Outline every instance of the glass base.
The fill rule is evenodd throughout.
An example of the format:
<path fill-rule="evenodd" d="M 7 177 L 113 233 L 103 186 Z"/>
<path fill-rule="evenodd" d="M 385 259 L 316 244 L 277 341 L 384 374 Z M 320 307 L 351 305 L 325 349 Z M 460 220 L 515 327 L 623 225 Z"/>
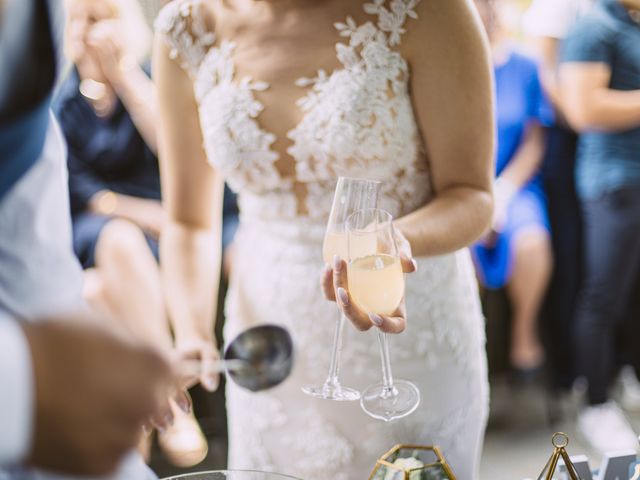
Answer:
<path fill-rule="evenodd" d="M 361 403 L 362 409 L 371 417 L 388 422 L 408 416 L 416 410 L 420 403 L 420 392 L 416 385 L 410 382 L 402 380 L 394 380 L 394 386 L 392 392 L 387 391 L 382 383 L 372 385 L 368 387 L 362 392 Z"/>
<path fill-rule="evenodd" d="M 309 385 L 302 388 L 302 391 L 306 394 L 313 397 L 322 399 L 338 401 L 356 401 L 360 400 L 361 396 L 360 392 L 354 389 L 337 385 L 332 385 L 326 382 L 324 385 L 318 386 L 313 386 Z"/>

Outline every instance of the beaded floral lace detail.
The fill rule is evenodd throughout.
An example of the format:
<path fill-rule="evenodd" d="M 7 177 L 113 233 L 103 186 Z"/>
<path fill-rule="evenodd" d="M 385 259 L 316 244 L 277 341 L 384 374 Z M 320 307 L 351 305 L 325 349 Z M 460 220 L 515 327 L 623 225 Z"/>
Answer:
<path fill-rule="evenodd" d="M 215 35 L 207 30 L 202 18 L 196 14 L 201 5 L 197 0 L 184 0 L 170 3 L 159 16 L 156 27 L 168 40 L 173 58 L 179 56 L 182 64 L 192 76 L 202 124 L 205 149 L 210 162 L 222 171 L 234 190 L 260 194 L 271 193 L 263 215 L 287 218 L 304 211 L 312 218 L 326 219 L 337 175 L 360 176 L 384 180 L 383 205 L 396 215 L 409 212 L 425 203 L 431 196 L 427 163 L 424 157 L 408 91 L 408 64 L 393 47 L 399 45 L 407 18 L 417 18 L 414 8 L 420 0 L 391 0 L 388 9 L 384 0 L 376 0 L 363 6 L 366 12 L 377 17 L 377 23 L 369 21 L 359 26 L 351 17 L 335 24 L 338 34 L 349 42 L 336 44 L 336 55 L 343 67 L 329 74 L 321 69 L 314 78 L 301 78 L 295 84 L 310 89 L 297 103 L 304 113 L 302 121 L 286 135 L 294 143 L 286 150 L 296 162 L 296 178 L 283 178 L 275 167 L 280 155 L 271 148 L 276 136 L 260 128 L 257 119 L 264 106 L 254 98 L 253 92 L 268 89 L 268 84 L 247 78 L 236 79 L 233 58 L 234 43 L 224 40 L 215 45 Z M 294 181 L 306 184 L 305 208 L 296 209 L 292 186 Z"/>
<path fill-rule="evenodd" d="M 204 19 L 202 2 L 197 1 L 176 1 L 167 5 L 161 12 L 156 22 L 156 29 L 165 36 L 171 48 L 171 58 L 180 58 L 182 67 L 188 71 L 194 82 L 194 93 L 199 106 L 199 114 L 203 132 L 204 146 L 209 162 L 221 171 L 232 188 L 237 192 L 248 186 L 255 192 L 265 192 L 288 187 L 290 182 L 283 181 L 274 165 L 279 155 L 271 149 L 276 136 L 261 129 L 256 120 L 263 108 L 262 104 L 254 98 L 253 92 L 268 89 L 268 84 L 245 77 L 236 83 L 234 62 L 232 58 L 235 44 L 225 40 L 215 47 L 216 35 L 208 31 Z"/>
<path fill-rule="evenodd" d="M 396 215 L 415 209 L 428 199 L 429 182 L 426 161 L 420 164 L 419 136 L 408 92 L 409 66 L 399 53 L 391 48 L 399 44 L 407 17 L 418 18 L 414 9 L 419 0 L 393 0 L 388 11 L 383 0 L 377 0 L 364 5 L 365 12 L 379 16 L 376 24 L 369 22 L 359 25 L 349 16 L 344 23 L 339 22 L 334 25 L 341 36 L 349 43 L 336 43 L 337 56 L 343 67 L 329 75 L 321 69 L 314 78 L 302 78 L 297 81 L 298 86 L 312 88 L 297 104 L 305 113 L 303 121 L 287 135 L 295 143 L 287 151 L 296 161 L 297 179 L 308 183 L 309 205 L 331 205 L 326 199 L 327 182 L 339 175 L 374 178 L 385 181 L 382 198 L 384 206 Z"/>

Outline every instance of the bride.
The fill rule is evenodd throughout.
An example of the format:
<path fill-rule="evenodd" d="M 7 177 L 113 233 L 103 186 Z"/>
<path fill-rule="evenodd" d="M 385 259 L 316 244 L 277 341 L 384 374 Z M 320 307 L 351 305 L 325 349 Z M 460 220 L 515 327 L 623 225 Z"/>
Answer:
<path fill-rule="evenodd" d="M 371 470 L 377 458 L 397 442 L 440 445 L 460 480 L 476 479 L 488 405 L 488 390 L 482 319 L 468 246 L 482 234 L 490 222 L 493 136 L 491 77 L 486 43 L 468 0 L 275 0 L 173 0 L 158 15 L 154 65 L 160 105 L 160 155 L 168 222 L 160 244 L 165 283 L 178 346 L 207 358 L 215 355 L 212 321 L 218 284 L 223 180 L 238 192 L 241 213 L 226 309 L 225 338 L 258 323 L 277 323 L 289 328 L 297 347 L 296 368 L 287 383 L 263 394 L 250 394 L 228 384 L 229 468 L 278 471 L 308 480 L 363 480 Z M 370 418 L 354 403 L 337 403 L 310 398 L 301 393 L 301 385 L 321 382 L 327 370 L 336 312 L 335 305 L 324 298 L 317 279 L 321 275 L 328 296 L 334 298 L 329 268 L 323 270 L 322 241 L 337 176 L 361 177 L 382 180 L 381 206 L 393 214 L 416 259 L 417 271 L 407 277 L 406 301 L 395 317 L 371 320 L 350 304 L 348 291 L 340 291 L 340 304 L 357 328 L 348 328 L 342 360 L 343 384 L 362 388 L 381 379 L 375 328 L 394 333 L 392 348 L 393 372 L 418 384 L 424 398 L 418 410 L 406 419 L 386 424 Z"/>

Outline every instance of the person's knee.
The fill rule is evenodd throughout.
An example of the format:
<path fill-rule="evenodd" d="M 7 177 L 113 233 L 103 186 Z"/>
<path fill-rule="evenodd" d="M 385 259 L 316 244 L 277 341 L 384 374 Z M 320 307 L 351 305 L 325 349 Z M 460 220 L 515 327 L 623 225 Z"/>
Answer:
<path fill-rule="evenodd" d="M 540 229 L 531 229 L 520 234 L 515 238 L 515 250 L 516 262 L 535 265 L 538 270 L 550 270 L 553 261 L 550 237 L 547 231 Z"/>
<path fill-rule="evenodd" d="M 120 219 L 114 219 L 107 223 L 103 228 L 100 234 L 96 248 L 96 255 L 97 263 L 102 264 L 105 262 L 127 262 L 134 261 L 140 254 L 142 249 L 147 248 L 146 240 L 143 232 L 138 226 L 126 220 Z"/>

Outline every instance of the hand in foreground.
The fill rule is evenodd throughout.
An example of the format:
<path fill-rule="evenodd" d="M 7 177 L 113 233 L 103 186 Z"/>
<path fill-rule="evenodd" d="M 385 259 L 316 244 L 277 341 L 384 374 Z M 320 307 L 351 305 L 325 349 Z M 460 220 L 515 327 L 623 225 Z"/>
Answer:
<path fill-rule="evenodd" d="M 375 314 L 368 314 L 357 305 L 349 293 L 348 284 L 347 265 L 344 260 L 336 257 L 333 265 L 326 268 L 322 275 L 321 284 L 325 298 L 331 301 L 336 301 L 345 315 L 359 331 L 367 331 L 374 326 L 387 333 L 402 333 L 406 327 L 406 308 L 404 298 L 394 313 L 388 317 Z M 399 249 L 401 262 L 404 273 L 414 273 L 417 269 L 417 264 L 412 257 L 410 244 L 400 232 L 396 229 L 396 243 Z"/>
<path fill-rule="evenodd" d="M 52 471 L 70 474 L 95 476 L 108 474 L 114 471 L 125 454 L 136 446 L 144 423 L 150 418 L 158 415 L 168 394 L 174 387 L 173 375 L 168 365 L 155 350 L 130 344 L 95 324 L 94 319 L 78 318 L 77 321 L 50 321 L 37 324 L 25 324 L 23 328 L 31 350 L 35 381 L 35 419 L 33 445 L 29 460 L 32 465 Z"/>

